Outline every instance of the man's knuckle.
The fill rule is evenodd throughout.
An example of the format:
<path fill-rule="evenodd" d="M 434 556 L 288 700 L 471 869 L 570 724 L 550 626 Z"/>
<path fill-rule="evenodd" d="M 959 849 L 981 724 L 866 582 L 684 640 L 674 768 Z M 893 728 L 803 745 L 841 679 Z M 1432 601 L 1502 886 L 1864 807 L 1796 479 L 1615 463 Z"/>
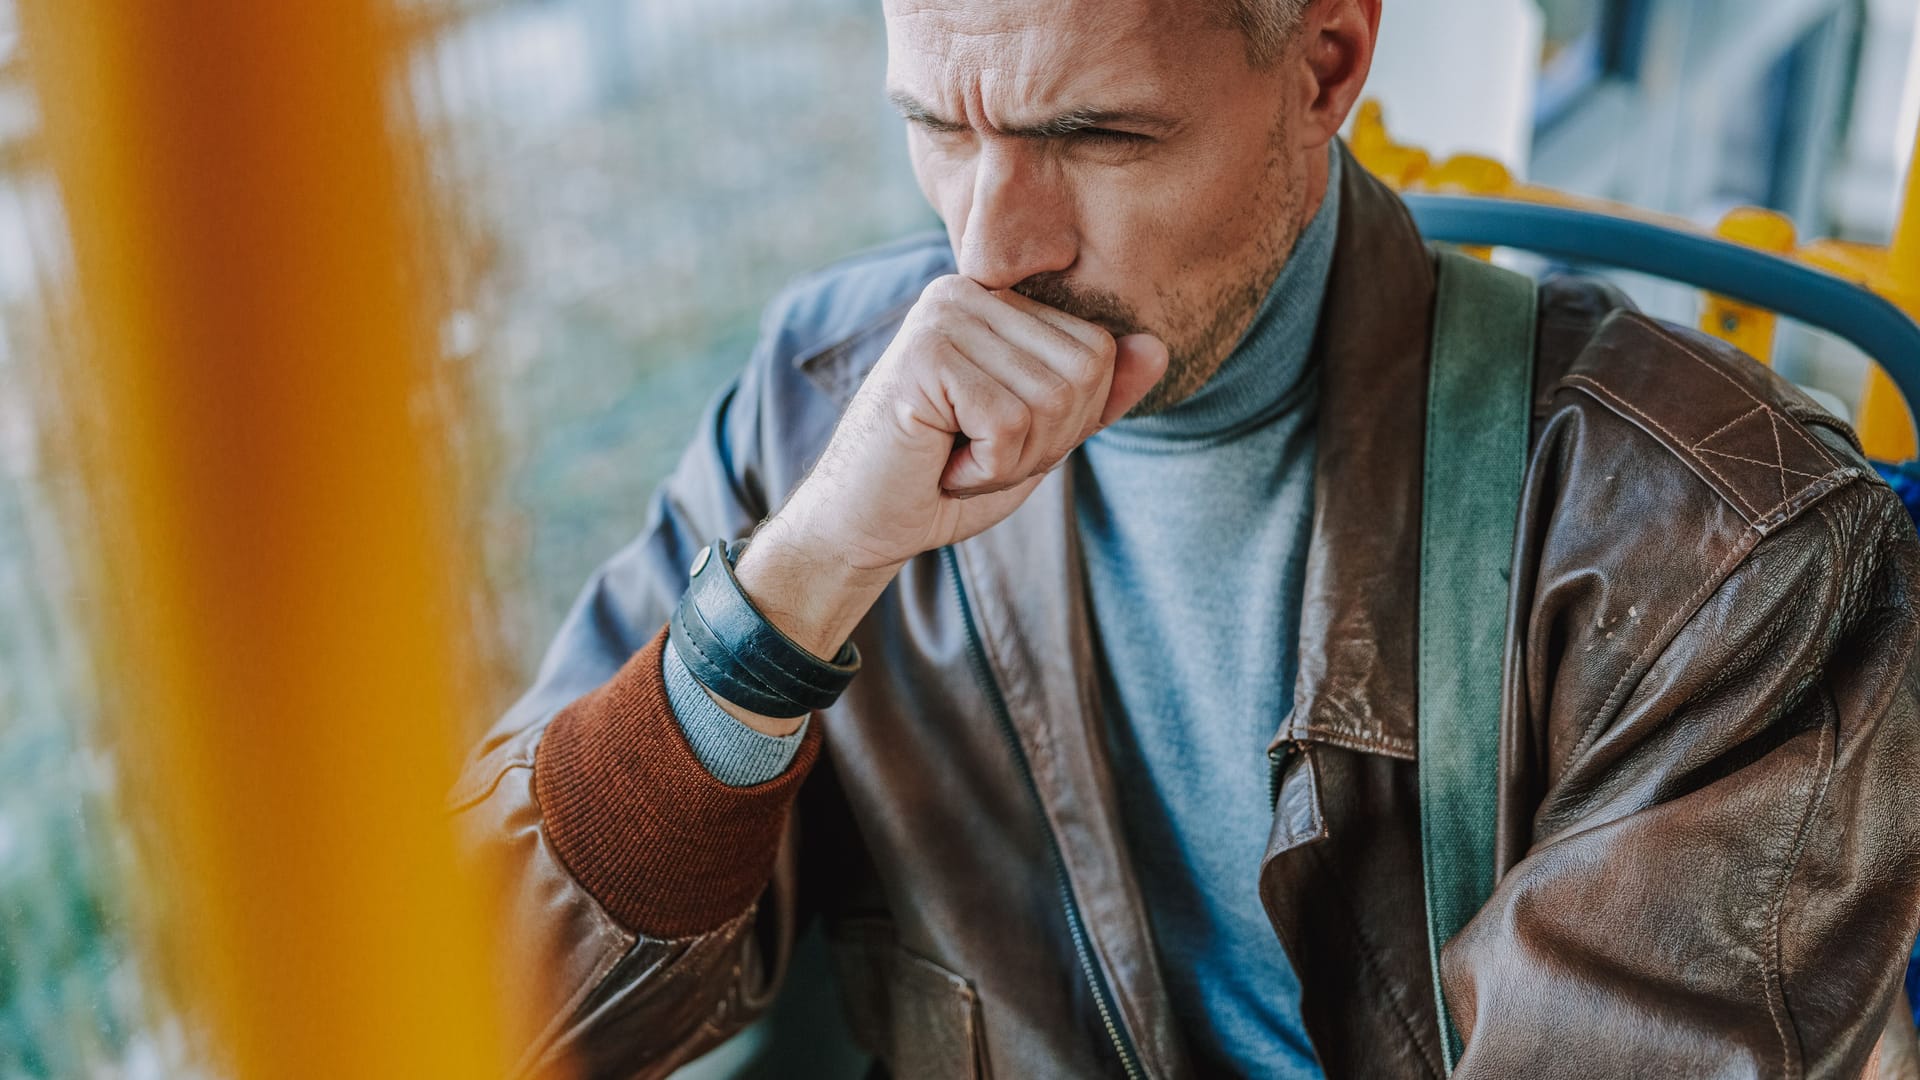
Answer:
<path fill-rule="evenodd" d="M 1050 385 L 1035 395 L 1034 409 L 1050 421 L 1058 421 L 1070 416 L 1076 411 L 1081 395 L 1072 383 L 1062 380 Z"/>
<path fill-rule="evenodd" d="M 972 309 L 963 305 L 951 304 L 943 305 L 940 322 L 943 329 L 950 334 L 957 331 L 966 330 L 986 334 L 993 333 L 989 323 Z"/>
<path fill-rule="evenodd" d="M 914 326 L 910 331 L 907 344 L 910 351 L 931 361 L 945 361 L 959 354 L 946 332 L 936 325 L 924 322 Z"/>
<path fill-rule="evenodd" d="M 966 298 L 973 283 L 962 275 L 950 274 L 933 279 L 922 293 L 923 299 L 938 304 L 955 304 Z"/>
<path fill-rule="evenodd" d="M 996 412 L 988 421 L 986 434 L 988 442 L 1009 447 L 1023 439 L 1032 426 L 1032 414 L 1024 407 L 1011 407 Z"/>
<path fill-rule="evenodd" d="M 1111 367 L 1111 357 L 1095 346 L 1083 345 L 1071 352 L 1066 372 L 1067 377 L 1081 393 L 1090 392 L 1098 387 L 1107 370 Z"/>
<path fill-rule="evenodd" d="M 917 314 L 917 324 L 927 330 L 941 332 L 951 319 L 955 306 L 951 300 L 940 296 L 923 303 Z"/>

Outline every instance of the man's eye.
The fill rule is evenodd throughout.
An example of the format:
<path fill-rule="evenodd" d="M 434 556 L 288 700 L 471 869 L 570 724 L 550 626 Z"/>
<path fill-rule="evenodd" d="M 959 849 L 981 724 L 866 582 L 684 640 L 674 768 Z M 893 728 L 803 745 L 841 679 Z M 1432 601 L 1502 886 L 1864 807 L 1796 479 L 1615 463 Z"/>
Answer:
<path fill-rule="evenodd" d="M 1100 128 L 1089 128 L 1076 133 L 1076 138 L 1084 142 L 1109 145 L 1130 145 L 1144 143 L 1150 141 L 1150 137 L 1139 133 Z"/>

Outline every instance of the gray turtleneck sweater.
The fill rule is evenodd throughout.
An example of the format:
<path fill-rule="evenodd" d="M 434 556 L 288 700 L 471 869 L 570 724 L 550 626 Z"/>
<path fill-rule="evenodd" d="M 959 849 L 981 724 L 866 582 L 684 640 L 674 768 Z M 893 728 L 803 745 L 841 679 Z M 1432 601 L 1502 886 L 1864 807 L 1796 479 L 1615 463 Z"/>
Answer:
<path fill-rule="evenodd" d="M 1202 1074 L 1295 1078 L 1320 1076 L 1301 1020 L 1299 984 L 1265 914 L 1256 886 L 1271 821 L 1266 748 L 1290 706 L 1304 568 L 1312 521 L 1316 375 L 1309 362 L 1335 237 L 1341 157 L 1332 151 L 1327 193 L 1237 347 L 1199 392 L 1162 414 L 1117 422 L 1090 439 L 1069 459 L 1094 621 L 1104 662 L 1101 678 L 1109 741 L 1127 834 L 1176 1013 Z M 726 784 L 745 785 L 771 780 L 789 765 L 802 733 L 776 739 L 748 729 L 715 705 L 669 646 L 662 662 L 669 698 L 697 757 Z"/>
<path fill-rule="evenodd" d="M 1074 460 L 1076 506 L 1101 654 L 1109 741 L 1128 837 L 1175 1011 L 1201 1074 L 1295 1078 L 1321 1075 L 1300 1018 L 1300 986 L 1258 897 L 1258 876 L 1272 822 L 1267 749 L 1291 705 L 1303 579 L 1312 521 L 1317 373 L 1309 363 L 1338 220 L 1338 154 L 1325 200 L 1293 251 L 1244 337 L 1213 377 L 1193 396 L 1161 414 L 1118 422 L 1089 439 Z"/>

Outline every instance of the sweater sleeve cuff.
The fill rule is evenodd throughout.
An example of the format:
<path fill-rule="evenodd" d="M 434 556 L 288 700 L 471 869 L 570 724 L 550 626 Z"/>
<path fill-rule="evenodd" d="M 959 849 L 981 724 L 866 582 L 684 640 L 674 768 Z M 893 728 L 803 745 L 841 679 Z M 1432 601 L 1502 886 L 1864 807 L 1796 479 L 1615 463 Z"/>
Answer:
<path fill-rule="evenodd" d="M 820 750 L 820 725 L 809 722 L 790 767 L 770 781 L 735 788 L 714 777 L 693 752 L 669 701 L 662 663 L 667 634 L 664 628 L 608 682 L 562 710 L 543 733 L 536 754 L 533 783 L 547 837 L 569 872 L 622 926 L 655 937 L 685 937 L 717 928 L 749 908 L 768 882 L 791 804 Z"/>
<path fill-rule="evenodd" d="M 811 723 L 811 716 L 803 717 L 797 730 L 785 736 L 773 736 L 753 729 L 722 708 L 690 672 L 670 636 L 664 649 L 663 674 L 669 703 L 695 756 L 711 774 L 729 786 L 742 787 L 763 783 L 779 776 L 793 760 Z"/>

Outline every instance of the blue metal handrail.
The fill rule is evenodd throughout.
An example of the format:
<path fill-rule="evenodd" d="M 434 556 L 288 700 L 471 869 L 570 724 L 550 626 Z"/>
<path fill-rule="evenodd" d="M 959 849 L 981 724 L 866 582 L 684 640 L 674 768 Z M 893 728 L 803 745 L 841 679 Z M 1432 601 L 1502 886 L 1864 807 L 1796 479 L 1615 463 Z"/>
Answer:
<path fill-rule="evenodd" d="M 1829 332 L 1855 345 L 1885 369 L 1912 411 L 1920 401 L 1920 326 L 1889 301 L 1860 285 L 1776 255 L 1707 235 L 1586 210 L 1496 198 L 1410 193 L 1403 197 L 1422 233 L 1430 240 L 1449 243 L 1510 247 L 1577 262 L 1600 264 L 1675 281 L 1768 309 Z"/>

